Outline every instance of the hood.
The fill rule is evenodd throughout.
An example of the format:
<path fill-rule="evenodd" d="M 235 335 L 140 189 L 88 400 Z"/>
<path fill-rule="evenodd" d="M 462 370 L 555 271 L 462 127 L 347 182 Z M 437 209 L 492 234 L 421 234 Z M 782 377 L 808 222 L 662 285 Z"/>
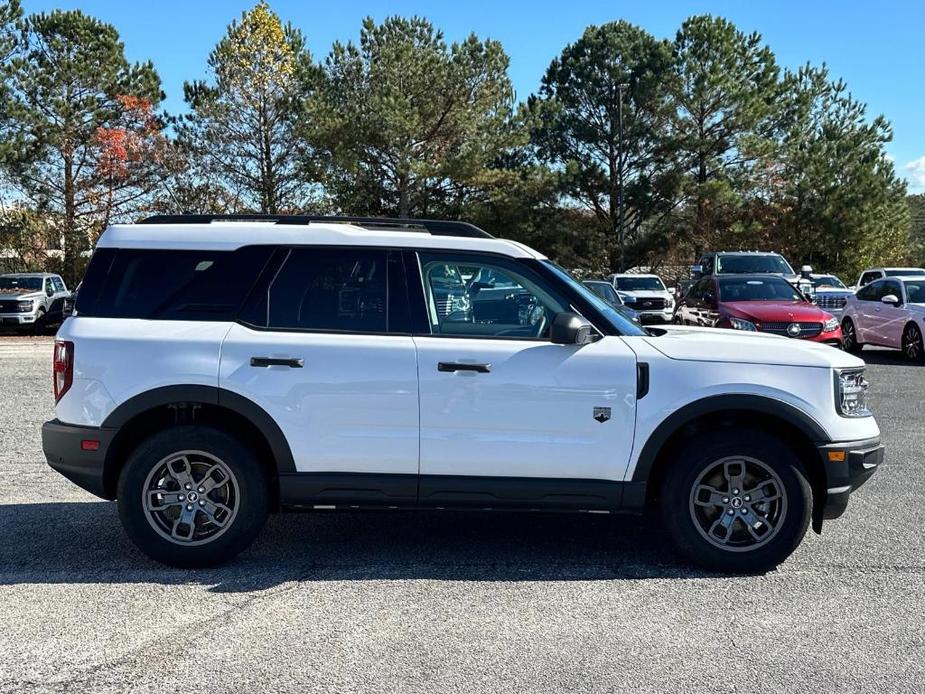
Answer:
<path fill-rule="evenodd" d="M 667 298 L 671 296 L 669 292 L 665 290 L 626 290 L 620 289 L 616 290 L 621 294 L 638 299 L 643 298 Z"/>
<path fill-rule="evenodd" d="M 864 361 L 841 350 L 822 344 L 763 333 L 711 328 L 700 328 L 676 326 L 659 326 L 664 328 L 664 335 L 644 338 L 650 345 L 669 358 L 678 360 L 712 362 L 730 362 L 769 365 L 802 366 L 824 368 L 841 368 L 864 367 Z"/>
<path fill-rule="evenodd" d="M 823 322 L 832 316 L 813 304 L 795 301 L 790 302 L 774 301 L 746 301 L 744 302 L 722 302 L 719 307 L 734 316 L 760 322 Z"/>
<path fill-rule="evenodd" d="M 18 290 L 13 290 L 5 289 L 0 291 L 0 301 L 7 300 L 34 300 L 42 298 L 44 292 L 26 289 Z"/>

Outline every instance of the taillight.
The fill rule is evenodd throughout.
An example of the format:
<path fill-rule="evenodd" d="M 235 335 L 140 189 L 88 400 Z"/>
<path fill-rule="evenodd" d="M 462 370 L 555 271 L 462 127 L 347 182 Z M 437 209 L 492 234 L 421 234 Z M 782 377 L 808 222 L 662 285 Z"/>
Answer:
<path fill-rule="evenodd" d="M 74 355 L 74 346 L 73 342 L 60 340 L 56 340 L 54 345 L 53 360 L 53 383 L 55 402 L 59 401 L 72 385 L 73 377 Z"/>

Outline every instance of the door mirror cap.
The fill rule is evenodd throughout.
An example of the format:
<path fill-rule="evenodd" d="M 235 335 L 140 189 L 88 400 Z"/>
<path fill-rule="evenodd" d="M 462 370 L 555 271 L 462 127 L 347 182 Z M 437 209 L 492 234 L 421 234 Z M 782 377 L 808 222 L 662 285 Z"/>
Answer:
<path fill-rule="evenodd" d="M 705 304 L 712 306 L 715 302 L 715 298 L 712 292 L 704 292 L 702 295 L 702 299 Z"/>
<path fill-rule="evenodd" d="M 901 301 L 895 294 L 888 294 L 881 298 L 882 303 L 891 305 L 896 306 L 900 305 Z"/>
<path fill-rule="evenodd" d="M 803 265 L 801 268 L 801 276 L 805 278 L 809 278 L 813 270 L 812 266 L 808 265 Z"/>
<path fill-rule="evenodd" d="M 583 345 L 594 341 L 593 325 L 577 314 L 572 312 L 560 312 L 554 317 L 550 331 L 550 339 L 553 344 Z"/>
<path fill-rule="evenodd" d="M 703 272 L 703 266 L 698 264 L 699 265 L 692 265 L 690 268 L 690 272 L 693 279 L 698 279 L 702 276 Z"/>

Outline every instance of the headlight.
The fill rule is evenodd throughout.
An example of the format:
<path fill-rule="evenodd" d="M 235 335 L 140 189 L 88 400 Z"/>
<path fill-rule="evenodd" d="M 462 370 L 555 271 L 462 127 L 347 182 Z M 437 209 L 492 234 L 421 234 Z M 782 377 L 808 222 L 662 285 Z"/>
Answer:
<path fill-rule="evenodd" d="M 866 403 L 866 396 L 868 385 L 862 368 L 853 370 L 835 371 L 835 401 L 836 409 L 842 417 L 862 417 L 871 415 Z"/>
<path fill-rule="evenodd" d="M 669 297 L 666 301 L 666 308 L 669 309 L 673 308 L 675 303 L 673 297 Z"/>
<path fill-rule="evenodd" d="M 33 308 L 33 300 L 24 300 L 18 302 L 18 307 L 21 312 L 30 312 Z"/>
<path fill-rule="evenodd" d="M 839 322 L 836 318 L 832 317 L 823 324 L 823 332 L 830 332 L 835 330 L 839 326 Z"/>
<path fill-rule="evenodd" d="M 729 320 L 730 324 L 733 329 L 748 331 L 757 331 L 756 325 L 750 321 L 734 317 L 730 317 Z"/>

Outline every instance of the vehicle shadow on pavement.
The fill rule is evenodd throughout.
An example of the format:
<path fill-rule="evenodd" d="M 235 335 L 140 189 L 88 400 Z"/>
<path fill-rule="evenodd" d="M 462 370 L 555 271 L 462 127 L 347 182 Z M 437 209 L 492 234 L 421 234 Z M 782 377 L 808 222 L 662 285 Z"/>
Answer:
<path fill-rule="evenodd" d="M 864 360 L 866 364 L 889 365 L 913 367 L 917 367 L 925 366 L 925 361 L 913 361 L 906 357 L 903 352 L 897 350 L 879 349 L 865 349 L 857 355 Z"/>
<path fill-rule="evenodd" d="M 207 570 L 182 570 L 161 566 L 142 555 L 123 534 L 114 503 L 101 502 L 14 504 L 0 506 L 0 585 L 31 583 L 200 583 L 217 592 L 243 592 L 270 588 L 292 581 L 334 581 L 422 579 L 472 581 L 535 581 L 694 578 L 711 574 L 694 569 L 671 551 L 668 541 L 653 521 L 632 517 L 579 514 L 545 514 L 490 512 L 328 512 L 274 515 L 252 547 L 227 565 Z"/>

